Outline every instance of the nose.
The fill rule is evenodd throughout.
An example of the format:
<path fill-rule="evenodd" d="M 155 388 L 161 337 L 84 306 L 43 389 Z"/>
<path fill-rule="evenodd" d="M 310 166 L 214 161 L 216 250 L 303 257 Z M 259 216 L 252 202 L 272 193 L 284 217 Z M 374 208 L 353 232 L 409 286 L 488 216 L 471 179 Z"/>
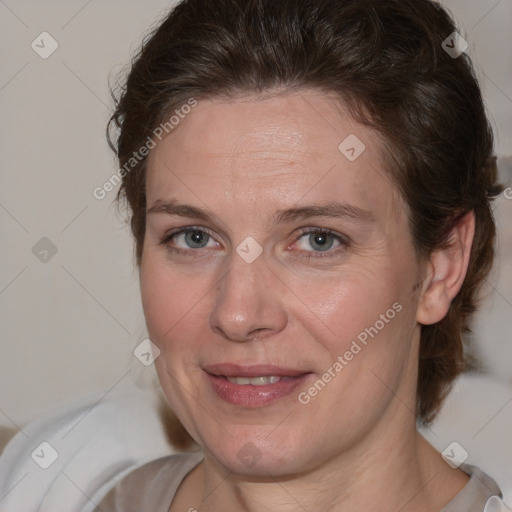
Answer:
<path fill-rule="evenodd" d="M 237 253 L 233 253 L 228 264 L 228 269 L 224 268 L 225 275 L 216 288 L 216 296 L 214 306 L 209 319 L 211 329 L 231 341 L 240 342 L 249 341 L 257 337 L 266 337 L 279 332 L 285 328 L 287 321 L 287 311 L 283 301 L 285 297 L 284 286 L 273 271 L 267 265 L 262 254 L 254 261 L 250 263 L 243 260 Z"/>

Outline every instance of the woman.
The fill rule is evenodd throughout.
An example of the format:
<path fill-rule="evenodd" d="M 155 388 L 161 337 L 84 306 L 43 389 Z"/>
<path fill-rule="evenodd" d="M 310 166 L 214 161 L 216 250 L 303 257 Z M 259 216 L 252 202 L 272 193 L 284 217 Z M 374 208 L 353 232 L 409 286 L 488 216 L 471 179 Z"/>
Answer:
<path fill-rule="evenodd" d="M 476 294 L 492 264 L 495 229 L 490 203 L 502 188 L 497 184 L 493 140 L 469 58 L 449 15 L 433 1 L 247 0 L 186 0 L 177 5 L 144 44 L 133 65 L 111 121 L 120 129 L 115 148 L 123 180 L 120 192 L 130 207 L 143 305 L 150 338 L 157 349 L 155 363 L 164 395 L 180 422 L 175 436 L 190 436 L 200 451 L 162 458 L 140 467 L 122 480 L 97 508 L 102 511 L 337 510 L 420 511 L 486 511 L 499 505 L 500 487 L 478 467 L 449 463 L 416 431 L 417 421 L 426 425 L 433 420 L 454 378 L 464 369 L 462 334 L 475 307 Z"/>

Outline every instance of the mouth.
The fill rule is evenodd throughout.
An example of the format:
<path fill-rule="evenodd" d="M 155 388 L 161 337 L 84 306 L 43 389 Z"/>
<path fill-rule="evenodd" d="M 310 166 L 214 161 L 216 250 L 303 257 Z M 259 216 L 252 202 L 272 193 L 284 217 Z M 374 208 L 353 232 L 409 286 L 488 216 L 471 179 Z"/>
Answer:
<path fill-rule="evenodd" d="M 306 380 L 313 376 L 312 372 L 278 366 L 264 365 L 252 365 L 248 366 L 226 363 L 203 368 L 213 391 L 220 399 L 233 405 L 250 408 L 261 407 L 288 396 L 299 388 L 304 385 Z"/>

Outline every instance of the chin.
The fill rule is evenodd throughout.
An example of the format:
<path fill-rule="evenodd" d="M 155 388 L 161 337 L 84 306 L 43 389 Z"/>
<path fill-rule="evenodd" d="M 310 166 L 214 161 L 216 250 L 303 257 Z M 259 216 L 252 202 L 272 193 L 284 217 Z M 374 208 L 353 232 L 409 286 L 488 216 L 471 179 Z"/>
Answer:
<path fill-rule="evenodd" d="M 268 432 L 251 435 L 247 432 L 243 435 L 226 436 L 221 440 L 216 440 L 204 445 L 213 457 L 228 470 L 240 475 L 266 478 L 298 473 L 304 470 L 308 464 L 303 458 L 307 455 L 302 447 L 292 445 L 290 436 L 285 434 L 281 437 L 275 437 L 271 440 L 265 438 Z"/>

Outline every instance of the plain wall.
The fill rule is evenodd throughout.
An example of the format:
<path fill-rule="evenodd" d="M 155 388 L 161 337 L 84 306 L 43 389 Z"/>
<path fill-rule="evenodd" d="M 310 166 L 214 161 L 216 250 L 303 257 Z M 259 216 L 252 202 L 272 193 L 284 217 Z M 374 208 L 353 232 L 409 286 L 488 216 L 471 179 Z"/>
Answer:
<path fill-rule="evenodd" d="M 92 189 L 103 184 L 116 170 L 116 163 L 105 142 L 105 127 L 111 108 L 108 83 L 129 61 L 143 37 L 171 5 L 164 0 L 46 1 L 6 0 L 0 4 L 0 74 L 1 147 L 0 222 L 2 241 L 0 280 L 0 425 L 20 425 L 56 406 L 98 390 L 108 391 L 127 379 L 151 380 L 153 369 L 144 367 L 131 355 L 134 348 L 146 335 L 129 231 L 112 203 L 117 189 L 101 201 L 93 198 Z M 446 2 L 462 25 L 483 86 L 484 94 L 497 134 L 497 153 L 512 156 L 512 2 L 454 0 Z M 493 292 L 479 318 L 476 340 L 487 368 L 502 380 L 511 379 L 512 271 L 509 255 L 502 257 L 493 279 L 500 293 Z M 50 33 L 60 46 L 51 56 L 44 60 L 30 46 L 42 31 Z M 44 263 L 41 252 L 53 247 L 41 238 L 48 238 L 58 251 Z M 499 204 L 503 212 L 512 202 L 501 198 Z"/>

